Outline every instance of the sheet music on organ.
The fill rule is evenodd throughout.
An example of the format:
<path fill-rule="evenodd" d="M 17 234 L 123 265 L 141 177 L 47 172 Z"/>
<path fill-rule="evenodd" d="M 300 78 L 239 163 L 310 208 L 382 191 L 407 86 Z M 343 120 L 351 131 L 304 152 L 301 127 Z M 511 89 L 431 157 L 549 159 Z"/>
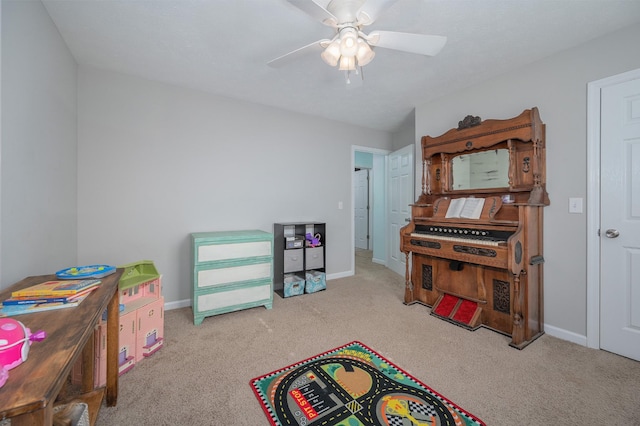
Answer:
<path fill-rule="evenodd" d="M 445 216 L 445 218 L 458 218 L 479 219 L 481 215 L 485 200 L 484 198 L 468 197 L 470 198 L 459 198 L 451 200 Z"/>

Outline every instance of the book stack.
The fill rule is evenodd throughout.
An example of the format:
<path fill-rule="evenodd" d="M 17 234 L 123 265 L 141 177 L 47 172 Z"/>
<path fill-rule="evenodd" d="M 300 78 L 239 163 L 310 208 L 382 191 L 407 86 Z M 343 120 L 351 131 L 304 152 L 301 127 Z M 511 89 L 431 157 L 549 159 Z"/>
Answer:
<path fill-rule="evenodd" d="M 19 290 L 12 292 L 11 297 L 3 301 L 0 310 L 0 317 L 14 316 L 31 313 L 58 309 L 69 308 L 77 306 L 93 291 L 97 289 L 101 281 L 97 279 L 84 279 L 82 280 L 60 280 L 48 281 L 41 283 Z"/>

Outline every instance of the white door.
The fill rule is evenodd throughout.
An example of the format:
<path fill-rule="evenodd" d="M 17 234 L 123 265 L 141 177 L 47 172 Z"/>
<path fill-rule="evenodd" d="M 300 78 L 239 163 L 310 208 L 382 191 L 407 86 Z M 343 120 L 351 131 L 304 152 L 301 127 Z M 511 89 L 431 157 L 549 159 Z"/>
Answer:
<path fill-rule="evenodd" d="M 357 248 L 368 250 L 369 248 L 369 222 L 368 218 L 369 214 L 369 176 L 368 169 L 361 169 L 354 172 L 355 173 L 354 184 L 355 184 L 354 193 L 355 203 L 354 208 L 355 246 Z"/>
<path fill-rule="evenodd" d="M 600 246 L 601 250 L 600 269 L 600 348 L 640 361 L 640 78 L 602 88 L 601 94 L 601 169 Z"/>
<path fill-rule="evenodd" d="M 406 261 L 405 255 L 400 250 L 400 228 L 407 224 L 411 218 L 410 205 L 415 201 L 414 196 L 414 162 L 413 157 L 414 149 L 414 145 L 411 145 L 389 154 L 387 161 L 388 167 L 387 179 L 388 197 L 389 201 L 388 210 L 388 259 L 387 263 L 389 268 L 398 274 L 405 275 Z"/>

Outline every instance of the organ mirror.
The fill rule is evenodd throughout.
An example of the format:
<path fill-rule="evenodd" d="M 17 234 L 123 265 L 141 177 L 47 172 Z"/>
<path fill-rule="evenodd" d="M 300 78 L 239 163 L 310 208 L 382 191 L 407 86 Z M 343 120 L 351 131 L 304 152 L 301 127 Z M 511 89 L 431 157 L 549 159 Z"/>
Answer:
<path fill-rule="evenodd" d="M 546 177 L 544 139 L 544 125 L 540 120 L 537 108 L 524 111 L 520 116 L 507 120 L 482 120 L 478 117 L 460 122 L 459 126 L 438 137 L 424 136 L 421 141 L 423 162 L 422 193 L 415 204 L 429 204 L 442 196 L 488 196 L 489 194 L 510 193 L 509 198 L 518 202 L 549 205 L 549 200 L 546 191 Z"/>
<path fill-rule="evenodd" d="M 507 149 L 495 149 L 491 150 L 458 155 L 452 158 L 451 164 L 452 176 L 452 190 L 461 190 L 495 188 L 505 188 L 509 186 L 509 180 L 508 176 L 509 168 L 509 153 Z"/>

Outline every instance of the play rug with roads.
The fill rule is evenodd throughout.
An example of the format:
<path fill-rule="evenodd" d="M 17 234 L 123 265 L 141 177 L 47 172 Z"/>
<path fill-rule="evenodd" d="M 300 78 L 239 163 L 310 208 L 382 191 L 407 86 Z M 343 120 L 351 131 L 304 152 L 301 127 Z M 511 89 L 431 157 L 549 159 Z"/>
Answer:
<path fill-rule="evenodd" d="M 254 379 L 250 383 L 255 394 L 272 425 L 288 425 L 305 426 L 309 425 L 340 426 L 371 426 L 375 425 L 392 426 L 458 426 L 485 425 L 481 420 L 461 408 L 404 371 L 364 344 L 355 341 Z"/>

